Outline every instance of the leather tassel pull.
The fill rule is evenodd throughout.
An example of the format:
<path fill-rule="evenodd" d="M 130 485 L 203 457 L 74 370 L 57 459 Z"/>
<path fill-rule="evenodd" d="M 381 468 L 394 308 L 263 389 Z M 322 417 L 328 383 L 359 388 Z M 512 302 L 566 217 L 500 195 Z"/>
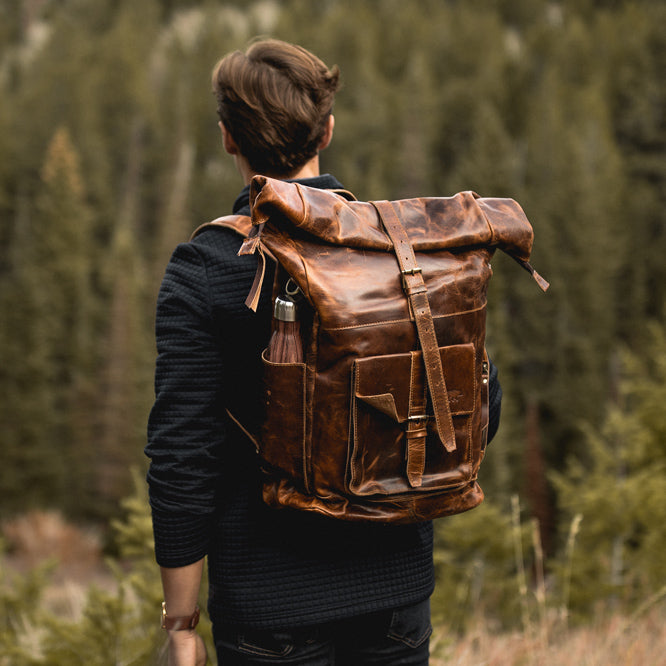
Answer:
<path fill-rule="evenodd" d="M 261 240 L 261 229 L 258 227 L 253 227 L 248 235 L 243 242 L 238 252 L 238 256 L 251 255 L 259 252 L 257 270 L 252 286 L 244 304 L 254 312 L 256 312 L 260 296 L 266 269 L 266 259 Z"/>
<path fill-rule="evenodd" d="M 266 255 L 274 260 L 273 256 L 264 246 L 261 241 L 261 234 L 264 224 L 253 226 L 248 235 L 243 242 L 238 252 L 238 256 L 250 255 L 259 253 L 257 270 L 255 276 L 251 289 L 245 301 L 245 305 L 254 312 L 256 312 L 260 297 L 266 270 Z"/>
<path fill-rule="evenodd" d="M 254 237 L 249 237 L 244 240 L 238 252 L 238 256 L 249 255 L 254 254 L 260 246 L 261 240 L 259 236 L 252 236 Z"/>
<path fill-rule="evenodd" d="M 532 276 L 544 293 L 548 289 L 550 285 L 548 281 L 546 280 L 535 270 L 530 265 L 531 271 Z"/>
<path fill-rule="evenodd" d="M 519 258 L 511 254 L 515 261 L 531 274 L 533 278 L 544 293 L 547 291 L 550 285 L 548 281 L 539 274 L 532 266 L 528 261 Z"/>
<path fill-rule="evenodd" d="M 261 245 L 257 244 L 252 251 L 258 250 L 259 254 L 257 269 L 252 286 L 245 301 L 245 305 L 254 312 L 256 312 L 260 297 L 266 269 L 266 257 Z M 240 249 L 243 250 L 243 245 Z"/>

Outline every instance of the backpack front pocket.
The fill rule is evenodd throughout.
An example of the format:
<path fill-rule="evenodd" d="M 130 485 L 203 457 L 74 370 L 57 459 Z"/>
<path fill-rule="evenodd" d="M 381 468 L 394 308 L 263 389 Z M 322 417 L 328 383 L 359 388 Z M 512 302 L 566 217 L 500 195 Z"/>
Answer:
<path fill-rule="evenodd" d="M 472 463 L 470 454 L 472 417 L 477 386 L 474 345 L 470 343 L 439 348 L 456 439 L 456 450 L 448 453 L 437 434 L 428 395 L 422 355 L 419 351 L 356 359 L 352 368 L 351 425 L 347 483 L 349 492 L 356 495 L 392 495 L 424 489 L 442 489 L 455 487 L 471 481 Z M 413 479 L 418 476 L 418 485 Z"/>

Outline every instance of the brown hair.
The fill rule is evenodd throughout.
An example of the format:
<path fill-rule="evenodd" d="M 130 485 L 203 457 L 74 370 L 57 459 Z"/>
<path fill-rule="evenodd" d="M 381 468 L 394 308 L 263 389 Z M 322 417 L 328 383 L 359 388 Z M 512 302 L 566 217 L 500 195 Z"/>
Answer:
<path fill-rule="evenodd" d="M 327 120 L 332 110 L 334 97 L 339 87 L 339 70 L 336 66 L 329 70 L 321 60 L 302 47 L 272 39 L 254 42 L 245 53 L 237 50 L 225 56 L 214 68 L 212 79 L 219 117 L 253 170 L 266 175 L 287 176 L 296 171 L 315 155 L 325 133 Z"/>

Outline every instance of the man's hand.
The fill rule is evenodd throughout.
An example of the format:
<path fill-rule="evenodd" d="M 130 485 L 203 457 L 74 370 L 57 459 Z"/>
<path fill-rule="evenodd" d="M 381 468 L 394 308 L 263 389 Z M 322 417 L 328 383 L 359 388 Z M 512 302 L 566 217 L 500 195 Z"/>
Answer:
<path fill-rule="evenodd" d="M 207 651 L 203 640 L 199 634 L 194 630 L 168 631 L 169 636 L 168 647 L 168 666 L 204 666 L 207 662 Z"/>

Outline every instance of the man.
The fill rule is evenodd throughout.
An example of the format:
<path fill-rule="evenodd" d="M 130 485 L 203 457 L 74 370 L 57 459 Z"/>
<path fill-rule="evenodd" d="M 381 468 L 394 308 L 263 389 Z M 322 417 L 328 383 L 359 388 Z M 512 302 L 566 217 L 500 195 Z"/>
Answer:
<path fill-rule="evenodd" d="M 361 525 L 290 510 L 273 510 L 262 504 L 259 468 L 254 448 L 225 414 L 226 407 L 242 421 L 252 423 L 261 399 L 261 351 L 267 346 L 270 330 L 272 276 L 266 277 L 256 315 L 243 305 L 257 269 L 254 256 L 237 256 L 241 237 L 224 228 L 208 228 L 191 242 L 177 247 L 167 268 L 158 301 L 156 325 L 157 338 L 156 399 L 150 418 L 147 454 L 151 459 L 149 481 L 157 560 L 161 567 L 165 599 L 165 623 L 169 636 L 169 663 L 176 666 L 206 663 L 205 649 L 193 626 L 204 557 L 209 557 L 209 608 L 219 662 L 225 665 L 285 663 L 318 666 L 378 664 L 428 664 L 430 625 L 429 599 L 434 587 L 431 523 L 403 526 Z M 319 175 L 319 152 L 329 145 L 334 130 L 333 103 L 340 75 L 303 48 L 275 40 L 256 41 L 245 53 L 235 52 L 223 58 L 212 73 L 224 148 L 233 158 L 245 185 L 233 207 L 233 213 L 249 214 L 249 182 L 255 174 L 298 181 L 313 187 L 335 189 L 343 187 L 332 175 Z M 500 394 L 494 371 L 491 377 L 491 435 L 497 427 Z"/>

